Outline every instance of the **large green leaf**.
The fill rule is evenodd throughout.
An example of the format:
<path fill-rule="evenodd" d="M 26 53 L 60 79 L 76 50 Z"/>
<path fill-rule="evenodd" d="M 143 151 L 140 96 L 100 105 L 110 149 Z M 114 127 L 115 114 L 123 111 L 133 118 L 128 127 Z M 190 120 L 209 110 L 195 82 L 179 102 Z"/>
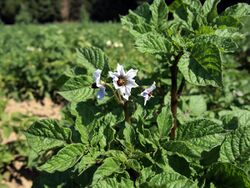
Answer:
<path fill-rule="evenodd" d="M 106 158 L 103 162 L 101 166 L 96 170 L 94 174 L 92 183 L 93 185 L 99 181 L 109 176 L 114 173 L 120 173 L 124 170 L 121 169 L 121 165 L 118 161 L 111 157 L 110 158 Z"/>
<path fill-rule="evenodd" d="M 239 187 L 246 188 L 250 187 L 250 180 L 245 172 L 241 169 L 232 164 L 228 163 L 217 163 L 213 165 L 212 165 L 209 170 L 207 174 L 207 180 L 213 182 L 216 186 L 217 187 L 225 187 L 232 188 Z"/>
<path fill-rule="evenodd" d="M 101 49 L 93 47 L 88 47 L 90 48 L 86 48 L 78 49 L 77 54 L 78 52 L 78 62 L 82 64 L 88 69 L 92 72 L 94 72 L 94 70 L 98 69 L 102 70 L 105 75 L 107 73 L 109 69 L 108 64 L 108 59 L 107 57 Z"/>
<path fill-rule="evenodd" d="M 172 46 L 170 41 L 161 35 L 155 32 L 149 32 L 149 33 L 141 35 L 136 41 L 136 45 L 139 51 L 140 51 L 143 53 L 158 54 L 165 53 L 170 53 L 171 49 L 171 45 Z"/>
<path fill-rule="evenodd" d="M 180 59 L 178 65 L 179 69 L 187 81 L 192 84 L 197 85 L 205 86 L 207 85 L 218 86 L 222 86 L 222 74 L 221 59 L 220 52 L 217 46 L 213 44 L 209 43 L 197 43 L 193 48 L 191 53 L 189 52 L 185 52 Z"/>
<path fill-rule="evenodd" d="M 62 96 L 67 100 L 71 102 L 79 102 L 84 101 L 88 99 L 92 98 L 96 95 L 93 93 L 95 93 L 94 89 L 91 88 L 91 84 L 92 84 L 86 77 L 80 76 L 82 77 L 74 77 L 67 80 L 61 89 L 58 93 Z"/>
<path fill-rule="evenodd" d="M 226 53 L 231 52 L 233 52 L 237 50 L 238 46 L 230 37 L 226 37 L 214 35 L 202 35 L 194 39 L 194 43 L 202 42 L 212 43 L 216 45 L 221 51 Z"/>
<path fill-rule="evenodd" d="M 194 120 L 190 121 L 185 124 L 182 125 L 182 124 L 179 125 L 177 131 L 177 140 L 185 140 L 196 139 L 211 135 L 218 134 L 224 132 L 224 130 L 222 125 L 208 119 L 197 119 L 199 120 Z"/>
<path fill-rule="evenodd" d="M 118 179 L 114 178 L 107 178 L 98 182 L 97 184 L 93 185 L 93 188 L 133 188 L 134 186 L 134 182 L 132 180 L 128 179 L 126 179 L 122 177 L 120 181 Z"/>
<path fill-rule="evenodd" d="M 218 26 L 225 26 L 230 27 L 241 28 L 242 26 L 242 24 L 239 19 L 232 16 L 221 16 L 217 17 L 215 20 L 214 18 L 214 23 Z"/>
<path fill-rule="evenodd" d="M 168 150 L 178 154 L 185 157 L 189 161 L 197 161 L 200 159 L 202 152 L 211 150 L 213 148 L 221 144 L 225 138 L 225 134 L 222 132 L 224 131 L 223 126 L 210 120 L 206 119 L 201 119 L 197 120 L 194 120 L 187 123 L 183 125 L 179 125 L 177 131 L 177 136 L 176 141 L 171 141 L 167 143 L 164 147 Z"/>
<path fill-rule="evenodd" d="M 150 9 L 152 13 L 152 23 L 155 27 L 158 30 L 163 31 L 165 30 L 167 26 L 168 10 L 167 6 L 165 2 L 165 0 L 154 0 L 151 6 L 150 5 Z"/>
<path fill-rule="evenodd" d="M 30 128 L 27 130 L 25 132 L 28 142 L 32 149 L 38 153 L 41 152 L 46 151 L 53 148 L 62 146 L 70 142 L 71 136 L 71 131 L 69 128 L 65 128 L 59 125 L 58 121 L 54 120 L 41 120 L 32 124 Z"/>
<path fill-rule="evenodd" d="M 169 107 L 167 106 L 165 107 L 163 107 L 161 112 L 157 118 L 158 130 L 159 130 L 160 138 L 164 138 L 168 137 L 170 131 L 172 127 L 172 115 Z"/>
<path fill-rule="evenodd" d="M 224 16 L 231 16 L 236 18 L 240 18 L 245 16 L 249 16 L 250 14 L 250 5 L 246 3 L 239 3 L 237 4 L 227 8 L 222 14 Z"/>
<path fill-rule="evenodd" d="M 153 177 L 148 183 L 149 187 L 161 187 L 176 188 L 183 187 L 196 188 L 198 187 L 197 183 L 193 182 L 192 180 L 187 178 L 184 176 L 177 173 L 171 172 L 164 172 L 159 174 L 158 174 Z"/>
<path fill-rule="evenodd" d="M 220 1 L 221 0 L 206 0 L 204 4 L 203 5 L 202 9 L 203 13 L 207 18 L 207 21 L 210 22 L 216 17 L 218 16 L 217 7 L 217 6 Z"/>
<path fill-rule="evenodd" d="M 239 165 L 243 165 L 248 162 L 250 162 L 250 127 L 248 126 L 240 126 L 239 128 L 234 131 L 229 135 L 227 137 L 223 143 L 221 147 L 220 156 L 219 160 L 223 162 L 228 162 L 235 163 Z"/>
<path fill-rule="evenodd" d="M 83 144 L 82 144 L 76 143 L 78 144 L 72 144 L 68 145 L 60 150 L 60 151 L 44 164 L 39 167 L 39 170 L 43 170 L 47 172 L 52 173 L 56 171 L 58 171 L 62 172 L 74 166 L 76 163 L 84 153 L 85 148 Z"/>

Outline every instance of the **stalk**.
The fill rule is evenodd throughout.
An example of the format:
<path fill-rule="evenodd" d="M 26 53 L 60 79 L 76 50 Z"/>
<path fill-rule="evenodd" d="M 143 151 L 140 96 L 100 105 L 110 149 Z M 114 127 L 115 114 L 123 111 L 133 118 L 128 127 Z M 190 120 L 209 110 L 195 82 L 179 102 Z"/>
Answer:
<path fill-rule="evenodd" d="M 181 83 L 179 90 L 178 91 L 177 81 L 178 71 L 178 67 L 177 65 L 182 54 L 181 52 L 175 59 L 175 61 L 171 67 L 170 66 L 171 78 L 171 110 L 173 118 L 173 125 L 170 134 L 170 139 L 175 139 L 177 126 L 177 115 L 178 99 L 179 95 L 180 95 L 185 83 L 186 82 Z"/>
<path fill-rule="evenodd" d="M 129 111 L 129 101 L 125 101 L 123 107 L 125 117 L 125 121 L 129 123 L 130 124 L 131 123 L 131 119 Z"/>

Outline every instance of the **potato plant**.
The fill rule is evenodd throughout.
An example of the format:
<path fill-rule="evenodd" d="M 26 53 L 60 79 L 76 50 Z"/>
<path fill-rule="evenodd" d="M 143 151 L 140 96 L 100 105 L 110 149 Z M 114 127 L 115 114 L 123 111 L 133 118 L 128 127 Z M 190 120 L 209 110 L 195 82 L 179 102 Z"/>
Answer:
<path fill-rule="evenodd" d="M 122 23 L 134 38 L 136 47 L 140 52 L 154 56 L 158 63 L 155 66 L 155 72 L 150 76 L 140 73 L 141 67 L 136 67 L 120 62 L 115 66 L 109 64 L 109 59 L 101 49 L 92 47 L 78 49 L 78 62 L 76 68 L 65 72 L 61 79 L 62 85 L 59 94 L 70 102 L 64 111 L 64 117 L 60 122 L 52 119 L 36 121 L 25 133 L 29 144 L 33 152 L 33 159 L 40 161 L 35 165 L 38 170 L 42 171 L 42 176 L 33 184 L 42 186 L 83 187 L 244 187 L 250 187 L 250 113 L 248 109 L 237 109 L 220 111 L 218 117 L 200 117 L 186 118 L 181 109 L 179 104 L 185 85 L 190 85 L 209 87 L 223 87 L 223 67 L 228 65 L 221 59 L 224 55 L 235 51 L 242 36 L 238 31 L 242 26 L 243 20 L 249 18 L 250 8 L 248 4 L 238 4 L 228 8 L 219 15 L 217 11 L 218 0 L 207 0 L 203 5 L 197 0 L 176 0 L 170 6 L 166 5 L 164 0 L 156 0 L 150 5 L 146 3 L 122 18 Z M 171 88 L 167 88 L 166 79 L 170 81 Z M 200 102 L 197 98 L 193 98 L 193 104 Z M 149 66 L 147 61 L 143 66 Z"/>

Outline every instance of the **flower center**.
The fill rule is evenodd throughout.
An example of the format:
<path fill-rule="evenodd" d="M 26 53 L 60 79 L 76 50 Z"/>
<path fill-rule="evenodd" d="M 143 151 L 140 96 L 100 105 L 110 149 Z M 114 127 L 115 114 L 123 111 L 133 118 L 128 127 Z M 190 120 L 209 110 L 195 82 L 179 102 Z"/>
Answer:
<path fill-rule="evenodd" d="M 117 83 L 118 86 L 122 86 L 126 85 L 127 81 L 126 78 L 122 77 L 119 77 Z"/>
<path fill-rule="evenodd" d="M 149 95 L 147 96 L 152 97 L 153 96 L 153 92 L 151 92 L 147 94 Z"/>

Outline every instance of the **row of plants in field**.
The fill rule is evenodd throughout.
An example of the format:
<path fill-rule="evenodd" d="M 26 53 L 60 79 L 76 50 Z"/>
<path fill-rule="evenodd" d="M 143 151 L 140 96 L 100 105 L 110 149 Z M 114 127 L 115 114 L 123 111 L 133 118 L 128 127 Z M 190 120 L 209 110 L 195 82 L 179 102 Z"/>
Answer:
<path fill-rule="evenodd" d="M 226 59 L 226 54 L 235 52 L 244 36 L 239 31 L 244 24 L 244 20 L 249 19 L 250 8 L 248 4 L 238 4 L 228 8 L 220 14 L 216 13 L 219 0 L 208 0 L 202 5 L 199 0 L 176 0 L 168 7 L 163 0 L 155 0 L 151 5 L 145 3 L 121 19 L 122 23 L 134 39 L 137 50 L 152 57 L 152 61 L 140 62 L 143 64 L 119 61 L 114 63 L 104 51 L 99 48 L 93 47 L 80 48 L 77 50 L 78 64 L 72 69 L 65 72 L 60 80 L 62 84 L 59 94 L 69 102 L 64 112 L 64 117 L 60 122 L 52 119 L 36 121 L 26 130 L 25 134 L 33 155 L 34 166 L 42 172 L 40 178 L 34 182 L 34 186 L 89 187 L 244 187 L 250 187 L 250 115 L 248 77 L 242 78 Z M 128 52 L 124 58 L 130 58 Z M 173 20 L 168 14 L 173 14 Z"/>
<path fill-rule="evenodd" d="M 2 28 L 0 35 L 0 44 L 5 47 L 0 49 L 0 82 L 5 94 L 9 97 L 17 99 L 31 99 L 33 98 L 42 100 L 46 95 L 51 97 L 56 100 L 56 96 L 55 92 L 58 88 L 58 84 L 56 82 L 61 73 L 76 63 L 75 53 L 77 48 L 92 46 L 93 45 L 103 49 L 116 61 L 124 61 L 127 50 L 131 58 L 126 61 L 142 62 L 146 59 L 143 56 L 137 57 L 138 53 L 134 50 L 129 50 L 133 44 L 130 42 L 131 38 L 121 28 L 119 24 L 90 24 L 86 26 L 78 24 L 63 24 L 61 25 L 53 25 L 39 26 L 35 25 L 25 26 L 11 26 Z M 119 49 L 114 52 L 114 48 Z M 118 57 L 117 53 L 121 54 Z"/>

